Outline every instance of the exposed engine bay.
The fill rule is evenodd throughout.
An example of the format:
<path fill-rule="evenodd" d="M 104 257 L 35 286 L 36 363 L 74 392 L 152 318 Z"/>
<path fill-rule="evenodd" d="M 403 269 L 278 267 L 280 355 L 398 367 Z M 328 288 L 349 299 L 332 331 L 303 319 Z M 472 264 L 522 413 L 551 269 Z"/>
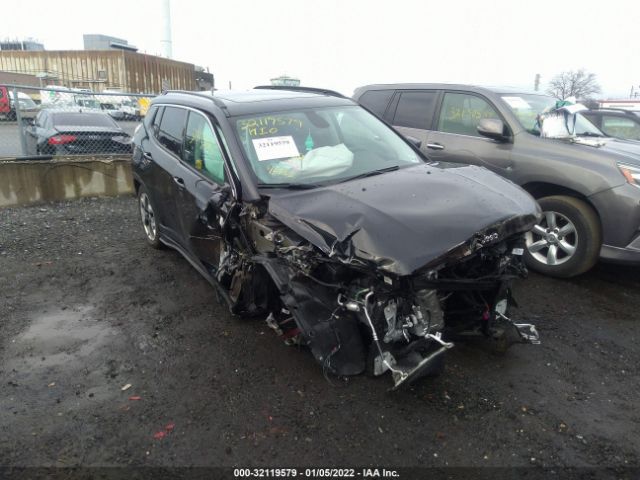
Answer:
<path fill-rule="evenodd" d="M 402 255 L 381 257 L 382 248 L 374 248 L 373 230 L 361 221 L 339 236 L 308 214 L 304 220 L 293 214 L 283 215 L 283 203 L 273 198 L 261 204 L 228 204 L 225 218 L 218 217 L 216 227 L 223 232 L 219 265 L 206 265 L 217 280 L 234 313 L 265 317 L 268 324 L 288 345 L 307 345 L 326 373 L 342 376 L 366 373 L 377 376 L 390 372 L 394 388 L 411 383 L 422 376 L 440 373 L 444 353 L 458 341 L 470 337 L 484 338 L 500 351 L 515 343 L 540 343 L 534 325 L 513 323 L 509 317 L 509 309 L 514 304 L 511 287 L 513 281 L 527 274 L 523 264 L 524 234 L 535 220 L 535 215 L 509 217 L 482 230 L 424 264 L 424 258 L 408 251 L 411 260 L 404 261 Z M 410 239 L 397 238 L 395 242 L 401 249 L 411 243 Z M 316 233 L 324 240 L 312 242 Z"/>

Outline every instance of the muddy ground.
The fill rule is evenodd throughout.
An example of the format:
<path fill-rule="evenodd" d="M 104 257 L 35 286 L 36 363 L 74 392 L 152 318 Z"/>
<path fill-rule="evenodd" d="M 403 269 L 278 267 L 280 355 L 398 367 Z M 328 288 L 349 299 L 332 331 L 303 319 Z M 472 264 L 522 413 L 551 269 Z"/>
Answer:
<path fill-rule="evenodd" d="M 497 357 L 478 347 L 459 345 L 448 354 L 445 374 L 404 391 L 389 392 L 390 378 L 326 379 L 308 352 L 285 346 L 261 321 L 233 318 L 217 300 L 209 284 L 174 250 L 154 251 L 143 240 L 134 198 L 93 199 L 0 211 L 0 465 L 22 466 L 131 465 L 174 466 L 301 466 L 360 465 L 393 466 L 640 467 L 640 269 L 601 265 L 582 277 L 567 281 L 532 275 L 516 287 L 520 307 L 513 317 L 538 325 L 543 344 L 514 346 L 505 357 Z"/>

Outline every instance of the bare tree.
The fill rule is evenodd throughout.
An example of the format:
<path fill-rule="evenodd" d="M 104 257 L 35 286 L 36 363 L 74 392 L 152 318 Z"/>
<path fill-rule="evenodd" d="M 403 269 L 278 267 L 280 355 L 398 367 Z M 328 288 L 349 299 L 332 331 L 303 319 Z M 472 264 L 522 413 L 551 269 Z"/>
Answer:
<path fill-rule="evenodd" d="M 595 74 L 586 72 L 581 69 L 576 71 L 565 71 L 553 77 L 549 84 L 547 91 L 549 94 L 561 100 L 574 96 L 579 99 L 584 99 L 588 98 L 592 95 L 601 92 L 601 88 L 597 82 Z"/>

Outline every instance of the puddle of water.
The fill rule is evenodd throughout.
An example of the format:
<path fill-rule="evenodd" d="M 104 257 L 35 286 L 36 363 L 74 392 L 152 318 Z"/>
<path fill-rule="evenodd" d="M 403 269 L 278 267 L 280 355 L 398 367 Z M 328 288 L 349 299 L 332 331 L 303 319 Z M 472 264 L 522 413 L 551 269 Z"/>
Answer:
<path fill-rule="evenodd" d="M 13 341 L 14 359 L 33 366 L 46 367 L 61 365 L 71 362 L 79 362 L 109 342 L 109 337 L 115 334 L 114 330 L 108 323 L 100 321 L 93 316 L 93 306 L 77 306 L 63 310 L 56 310 L 36 313 L 32 318 L 29 328 L 20 335 Z"/>

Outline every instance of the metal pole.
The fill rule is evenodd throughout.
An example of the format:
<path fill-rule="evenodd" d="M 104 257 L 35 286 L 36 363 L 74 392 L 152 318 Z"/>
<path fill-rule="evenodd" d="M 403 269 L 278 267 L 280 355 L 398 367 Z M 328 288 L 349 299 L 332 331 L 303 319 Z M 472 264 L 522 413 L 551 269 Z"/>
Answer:
<path fill-rule="evenodd" d="M 24 157 L 27 153 L 26 143 L 26 139 L 24 135 L 24 131 L 23 127 L 21 111 L 18 95 L 17 87 L 13 87 L 13 98 L 19 136 L 20 136 L 21 148 L 21 152 Z"/>

